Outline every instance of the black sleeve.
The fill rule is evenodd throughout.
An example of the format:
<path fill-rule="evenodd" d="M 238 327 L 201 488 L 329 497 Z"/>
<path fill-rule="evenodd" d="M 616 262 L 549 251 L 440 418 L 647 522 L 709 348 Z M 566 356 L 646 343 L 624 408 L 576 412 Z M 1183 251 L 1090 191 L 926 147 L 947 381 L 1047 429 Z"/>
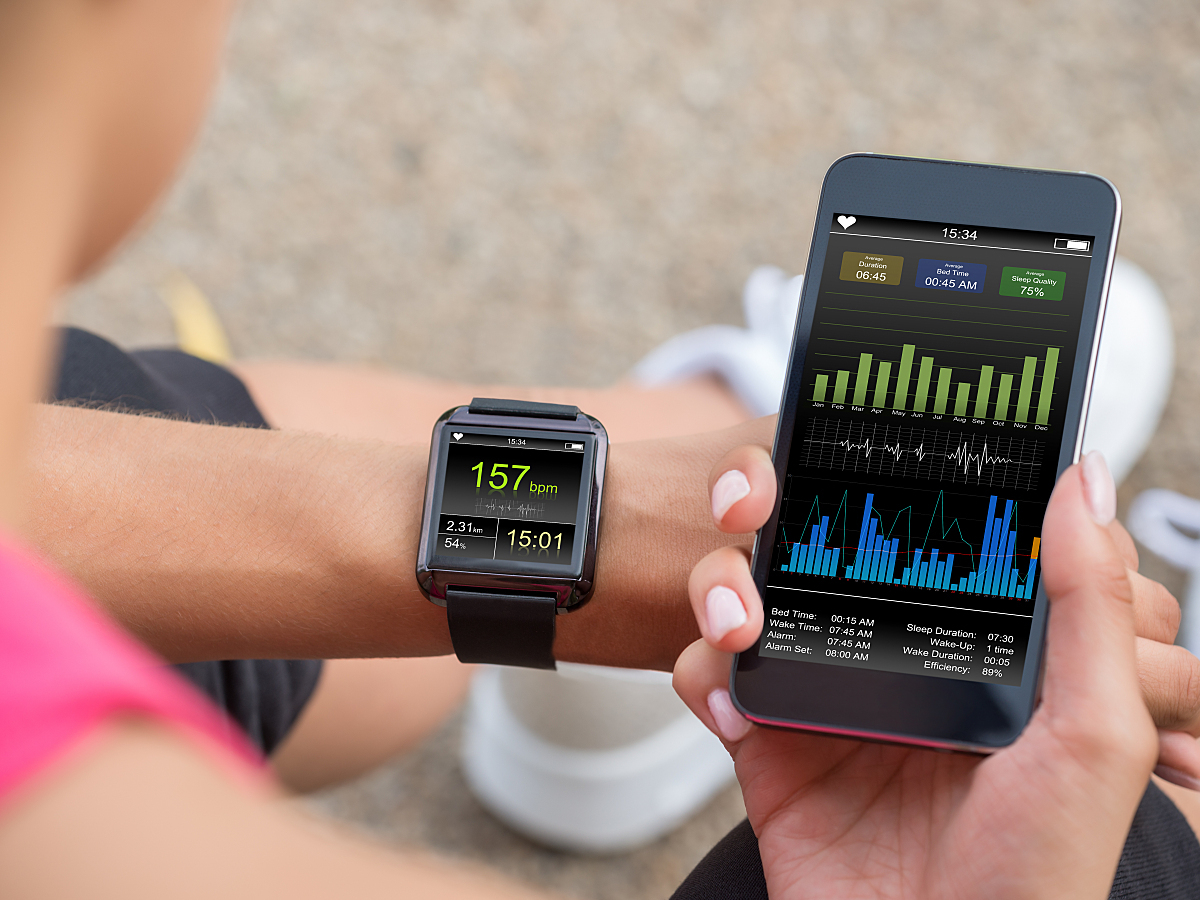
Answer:
<path fill-rule="evenodd" d="M 1183 814 L 1159 788 L 1151 783 L 1143 796 L 1122 852 L 1110 896 L 1111 900 L 1171 900 L 1200 897 L 1200 844 Z"/>
<path fill-rule="evenodd" d="M 743 820 L 705 856 L 672 896 L 672 900 L 767 900 L 768 894 L 756 837 L 747 819 Z"/>
<path fill-rule="evenodd" d="M 134 413 L 156 413 L 202 423 L 263 428 L 269 427 L 244 385 L 237 376 L 225 368 L 175 349 L 155 349 L 126 352 L 103 338 L 78 328 L 64 328 L 61 332 L 59 364 L 51 401 L 70 402 Z"/>
<path fill-rule="evenodd" d="M 1200 895 L 1200 844 L 1182 813 L 1160 789 L 1150 783 L 1140 803 L 1122 853 L 1109 900 L 1196 900 Z M 768 896 L 757 840 L 747 820 L 743 821 L 709 852 L 672 896 L 673 900 L 765 900 Z"/>

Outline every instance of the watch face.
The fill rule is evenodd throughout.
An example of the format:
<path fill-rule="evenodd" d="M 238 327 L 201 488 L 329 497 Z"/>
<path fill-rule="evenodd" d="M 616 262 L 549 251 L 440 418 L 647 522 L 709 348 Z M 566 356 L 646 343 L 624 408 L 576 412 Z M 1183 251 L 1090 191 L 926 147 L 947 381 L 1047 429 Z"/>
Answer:
<path fill-rule="evenodd" d="M 585 434 L 505 430 L 485 431 L 447 426 L 443 431 L 443 453 L 439 471 L 436 522 L 431 522 L 431 550 L 439 567 L 479 569 L 489 571 L 550 571 L 563 574 L 578 566 L 589 501 L 594 438 Z"/>

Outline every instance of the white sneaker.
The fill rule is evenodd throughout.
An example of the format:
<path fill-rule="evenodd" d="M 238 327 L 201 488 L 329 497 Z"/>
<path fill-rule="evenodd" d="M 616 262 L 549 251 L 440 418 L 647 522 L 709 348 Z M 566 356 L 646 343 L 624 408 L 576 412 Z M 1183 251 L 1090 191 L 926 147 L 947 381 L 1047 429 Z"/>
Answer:
<path fill-rule="evenodd" d="M 1101 449 L 1117 482 L 1126 476 L 1150 442 L 1167 400 L 1173 369 L 1172 328 L 1164 299 L 1152 279 L 1136 265 L 1120 257 L 1115 263 L 1084 444 L 1085 450 Z M 746 327 L 713 325 L 676 336 L 649 353 L 632 370 L 633 379 L 646 386 L 657 386 L 712 372 L 722 377 L 755 416 L 778 412 L 804 277 L 789 278 L 777 267 L 767 266 L 753 270 L 742 291 Z"/>
<path fill-rule="evenodd" d="M 675 336 L 653 350 L 635 366 L 631 373 L 634 380 L 647 387 L 658 386 L 705 374 L 717 374 L 725 380 L 750 412 L 757 417 L 778 412 L 804 275 L 790 278 L 778 267 L 762 266 L 752 272 L 743 289 L 743 309 L 747 327 L 712 325 Z"/>
<path fill-rule="evenodd" d="M 1121 482 L 1141 457 L 1156 431 L 1168 398 L 1173 374 L 1173 332 L 1165 300 L 1152 278 L 1134 263 L 1119 257 L 1114 265 L 1083 446 L 1084 453 L 1094 449 L 1102 451 L 1115 480 Z"/>
<path fill-rule="evenodd" d="M 1189 573 L 1187 588 L 1181 603 L 1183 614 L 1177 642 L 1195 654 L 1200 654 L 1200 536 L 1200 501 L 1169 490 L 1151 489 L 1143 492 L 1135 499 L 1129 510 L 1127 521 L 1130 533 L 1149 549 L 1168 562 Z"/>
<path fill-rule="evenodd" d="M 641 846 L 673 830 L 734 778 L 732 762 L 725 749 L 676 696 L 668 673 L 618 669 L 559 663 L 559 672 L 483 666 L 473 679 L 464 724 L 462 759 L 467 782 L 483 805 L 513 829 L 534 840 L 558 849 L 595 854 L 623 852 Z"/>

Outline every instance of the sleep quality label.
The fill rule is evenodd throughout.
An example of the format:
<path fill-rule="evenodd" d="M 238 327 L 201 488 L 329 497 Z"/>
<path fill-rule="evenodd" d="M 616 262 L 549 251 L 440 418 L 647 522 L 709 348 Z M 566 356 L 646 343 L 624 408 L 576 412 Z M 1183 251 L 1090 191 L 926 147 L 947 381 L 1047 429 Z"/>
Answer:
<path fill-rule="evenodd" d="M 1061 271 L 1037 270 L 1015 267 L 1004 267 L 1002 271 L 1001 284 L 999 292 L 1001 296 L 1024 297 L 1061 301 L 1063 297 L 1066 273 Z"/>

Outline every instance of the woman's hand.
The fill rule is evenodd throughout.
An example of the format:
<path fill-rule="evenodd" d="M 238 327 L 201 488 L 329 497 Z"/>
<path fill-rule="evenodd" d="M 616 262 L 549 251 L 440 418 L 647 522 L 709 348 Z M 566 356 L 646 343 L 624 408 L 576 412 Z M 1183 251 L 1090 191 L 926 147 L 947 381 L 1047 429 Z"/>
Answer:
<path fill-rule="evenodd" d="M 1043 531 L 1043 578 L 1051 603 L 1043 700 L 1027 729 L 1013 745 L 985 759 L 756 728 L 736 712 L 726 690 L 731 653 L 752 645 L 761 630 L 762 609 L 749 574 L 747 548 L 725 548 L 705 558 L 694 570 L 690 592 L 704 639 L 692 645 L 677 663 L 675 681 L 683 700 L 726 742 L 735 762 L 772 896 L 1106 896 L 1132 816 L 1160 749 L 1138 682 L 1138 663 L 1152 657 L 1141 644 L 1163 639 L 1173 627 L 1164 619 L 1164 597 L 1129 574 L 1128 538 L 1109 530 L 1116 509 L 1112 483 L 1101 458 L 1094 456 L 1063 474 L 1049 506 Z M 715 518 L 726 531 L 748 532 L 764 523 L 774 501 L 774 471 L 763 448 L 740 448 L 718 466 L 712 482 Z M 1135 643 L 1136 623 L 1147 633 Z"/>
<path fill-rule="evenodd" d="M 1107 526 L 1116 547 L 1125 563 L 1134 598 L 1138 672 L 1144 700 L 1159 730 L 1159 758 L 1155 773 L 1166 780 L 1192 790 L 1200 790 L 1200 746 L 1195 739 L 1200 733 L 1200 659 L 1184 647 L 1174 644 L 1180 621 L 1180 604 L 1162 585 L 1138 573 L 1138 555 L 1132 539 L 1122 525 L 1115 519 Z"/>
<path fill-rule="evenodd" d="M 1193 791 L 1200 791 L 1200 685 L 1200 659 L 1185 648 L 1174 644 L 1181 617 L 1179 602 L 1160 584 L 1138 573 L 1138 554 L 1132 538 L 1115 517 L 1105 526 L 1124 564 L 1133 596 L 1138 674 L 1143 697 L 1159 731 L 1160 749 L 1155 775 Z M 735 534 L 755 531 L 767 520 L 775 499 L 775 475 L 768 451 L 762 446 L 743 446 L 729 453 L 714 469 L 709 484 L 716 524 L 721 530 Z M 731 547 L 706 557 L 693 571 L 690 594 L 703 635 L 713 646 L 733 653 L 750 645 L 758 636 L 762 623 L 762 608 L 747 571 L 733 570 L 740 597 L 755 598 L 739 611 L 720 593 L 711 599 L 697 587 L 711 566 L 718 566 L 731 554 L 748 558 L 748 548 Z M 724 619 L 713 620 L 704 607 L 728 610 Z M 721 623 L 740 623 L 735 632 L 718 633 Z"/>

